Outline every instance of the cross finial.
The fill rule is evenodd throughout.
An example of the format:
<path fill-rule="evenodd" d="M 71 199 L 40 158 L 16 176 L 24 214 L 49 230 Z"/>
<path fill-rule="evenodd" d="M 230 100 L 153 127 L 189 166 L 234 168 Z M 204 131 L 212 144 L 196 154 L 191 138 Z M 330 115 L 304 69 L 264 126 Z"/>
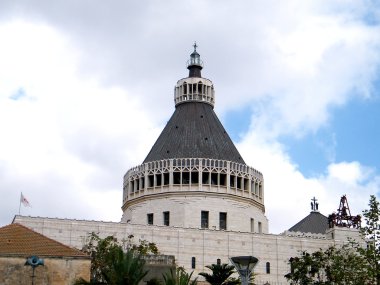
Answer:
<path fill-rule="evenodd" d="M 318 211 L 318 205 L 317 201 L 319 201 L 314 197 L 310 200 L 312 201 L 311 203 L 311 207 L 312 211 Z"/>
<path fill-rule="evenodd" d="M 198 47 L 195 41 L 193 47 L 194 47 L 194 51 L 196 51 L 197 46 Z"/>

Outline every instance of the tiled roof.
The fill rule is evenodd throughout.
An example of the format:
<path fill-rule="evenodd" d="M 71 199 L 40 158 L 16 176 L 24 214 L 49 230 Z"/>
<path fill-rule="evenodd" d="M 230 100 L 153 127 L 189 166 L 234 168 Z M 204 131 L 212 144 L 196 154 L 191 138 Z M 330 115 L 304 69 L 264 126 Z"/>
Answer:
<path fill-rule="evenodd" d="M 318 212 L 311 212 L 311 213 L 295 225 L 288 230 L 288 231 L 295 232 L 312 233 L 321 234 L 325 234 L 325 233 L 328 228 L 328 218 L 322 214 Z"/>
<path fill-rule="evenodd" d="M 27 256 L 35 255 L 44 257 L 72 257 L 89 258 L 88 255 L 76 249 L 67 246 L 34 231 L 20 224 L 14 223 L 0 228 L 0 255 L 11 255 L 29 257 Z"/>
<path fill-rule="evenodd" d="M 235 146 L 216 115 L 211 105 L 200 102 L 187 102 L 177 106 L 175 111 L 144 161 L 144 163 L 152 161 L 176 158 L 207 158 L 231 161 L 245 164 L 245 163 Z"/>

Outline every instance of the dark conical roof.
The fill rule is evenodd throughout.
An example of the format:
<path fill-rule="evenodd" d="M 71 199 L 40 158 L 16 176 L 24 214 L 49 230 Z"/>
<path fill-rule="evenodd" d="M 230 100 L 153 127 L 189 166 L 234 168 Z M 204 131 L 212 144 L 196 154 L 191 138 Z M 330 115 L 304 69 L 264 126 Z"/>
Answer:
<path fill-rule="evenodd" d="M 325 234 L 326 231 L 329 227 L 328 222 L 328 218 L 319 212 L 313 211 L 307 216 L 295 225 L 288 230 L 288 231 L 295 232 L 312 233 L 321 234 Z"/>
<path fill-rule="evenodd" d="M 244 161 L 217 117 L 211 105 L 200 102 L 187 102 L 177 106 L 174 113 L 144 161 L 144 163 L 152 161 L 175 158 L 210 158 L 231 161 L 245 164 Z"/>

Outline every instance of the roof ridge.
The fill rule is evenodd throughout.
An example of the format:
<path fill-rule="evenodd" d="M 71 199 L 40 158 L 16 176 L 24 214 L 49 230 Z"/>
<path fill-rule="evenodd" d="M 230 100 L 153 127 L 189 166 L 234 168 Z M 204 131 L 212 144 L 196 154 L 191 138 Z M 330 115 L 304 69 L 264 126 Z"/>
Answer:
<path fill-rule="evenodd" d="M 46 241 L 47 239 L 51 244 L 47 246 L 50 246 L 55 245 L 61 247 L 61 249 L 63 248 L 68 251 L 68 254 L 64 254 L 61 256 L 80 257 L 89 257 L 89 255 L 85 253 L 78 249 L 71 247 L 51 238 L 44 235 L 36 231 L 21 224 L 16 222 L 5 226 L 0 228 L 0 235 L 3 230 L 21 229 L 30 233 L 36 236 L 38 236 Z M 53 255 L 47 253 L 45 254 L 39 254 L 37 255 L 44 256 L 51 256 Z M 61 255 L 56 255 L 59 256 Z"/>
<path fill-rule="evenodd" d="M 81 219 L 71 218 L 65 218 L 53 217 L 35 216 L 29 216 L 31 215 L 26 216 L 22 215 L 18 215 L 16 214 L 13 219 L 11 224 L 15 223 L 19 223 L 14 221 L 17 219 L 15 218 L 20 217 L 36 219 L 42 219 L 59 220 L 64 220 L 77 221 L 94 222 L 112 223 L 121 223 L 119 222 L 112 221 L 94 220 Z"/>

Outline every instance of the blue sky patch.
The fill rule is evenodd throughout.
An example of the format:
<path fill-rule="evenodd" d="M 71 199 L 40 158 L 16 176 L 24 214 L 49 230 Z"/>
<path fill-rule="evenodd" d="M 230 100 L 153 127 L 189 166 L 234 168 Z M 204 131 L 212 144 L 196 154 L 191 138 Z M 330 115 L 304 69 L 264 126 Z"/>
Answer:
<path fill-rule="evenodd" d="M 241 109 L 228 111 L 223 117 L 222 120 L 223 125 L 231 138 L 234 142 L 239 142 L 241 139 L 241 134 L 246 133 L 249 129 L 252 112 L 251 108 L 248 105 Z"/>
<path fill-rule="evenodd" d="M 371 167 L 380 170 L 380 132 L 379 128 L 380 116 L 380 98 L 376 97 L 371 99 L 364 100 L 359 98 L 354 99 L 342 108 L 334 110 L 331 116 L 329 126 L 322 128 L 315 133 L 307 135 L 299 139 L 289 136 L 281 138 L 280 141 L 285 147 L 293 162 L 299 166 L 299 170 L 306 176 L 315 176 L 316 174 L 324 172 L 328 164 L 332 162 L 340 162 L 344 161 L 348 162 L 357 161 L 363 165 Z"/>
<path fill-rule="evenodd" d="M 16 101 L 22 98 L 26 97 L 26 93 L 24 89 L 23 88 L 19 88 L 17 91 L 12 94 L 9 98 Z"/>
<path fill-rule="evenodd" d="M 298 165 L 298 169 L 307 177 L 312 177 L 324 172 L 327 166 L 335 157 L 335 140 L 333 132 L 328 129 L 322 129 L 314 134 L 307 135 L 301 138 L 297 138 L 293 136 L 285 136 L 280 139 L 280 143 L 284 145 L 287 152 L 293 162 Z"/>
<path fill-rule="evenodd" d="M 380 98 L 378 95 L 377 97 L 363 101 L 364 100 L 356 99 L 350 102 L 350 104 L 343 109 L 337 111 L 334 116 L 332 122 L 336 131 L 337 148 L 336 157 L 337 161 L 358 161 L 362 164 L 380 169 L 380 163 L 379 159 L 380 155 L 380 151 L 379 147 L 380 143 L 380 132 L 379 128 L 380 116 Z"/>

